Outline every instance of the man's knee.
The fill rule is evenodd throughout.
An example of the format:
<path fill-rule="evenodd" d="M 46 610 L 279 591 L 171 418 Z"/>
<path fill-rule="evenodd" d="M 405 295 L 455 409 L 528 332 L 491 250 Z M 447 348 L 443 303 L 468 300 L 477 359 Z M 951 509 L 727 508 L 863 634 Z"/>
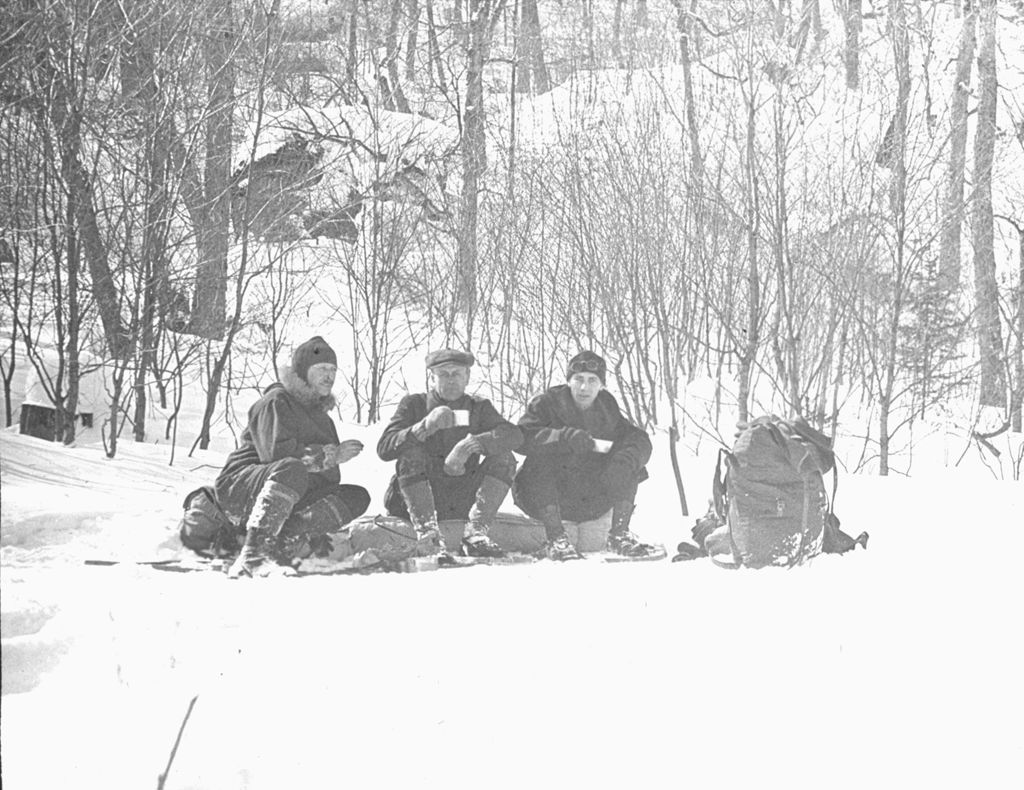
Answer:
<path fill-rule="evenodd" d="M 615 465 L 609 465 L 602 474 L 600 478 L 601 489 L 611 501 L 616 502 L 625 500 L 634 501 L 640 481 L 638 475 L 630 469 Z"/>
<path fill-rule="evenodd" d="M 268 479 L 273 480 L 287 486 L 296 492 L 301 498 L 309 488 L 309 471 L 302 461 L 296 458 L 285 458 L 272 462 L 268 465 L 269 469 Z"/>
<path fill-rule="evenodd" d="M 402 450 L 397 462 L 397 471 L 399 479 L 403 482 L 425 479 L 428 473 L 429 457 L 423 445 L 415 445 Z"/>
<path fill-rule="evenodd" d="M 511 485 L 515 477 L 517 466 L 517 461 L 511 451 L 506 450 L 489 455 L 484 459 L 481 465 L 481 469 L 484 475 L 493 477 L 506 483 Z"/>
<path fill-rule="evenodd" d="M 532 517 L 537 518 L 540 512 L 545 506 L 558 504 L 561 499 L 556 481 L 554 469 L 546 470 L 542 468 L 524 466 L 515 477 L 512 490 L 514 503 L 522 510 Z"/>
<path fill-rule="evenodd" d="M 353 485 L 342 485 L 340 495 L 351 515 L 352 520 L 357 518 L 365 513 L 368 509 L 371 501 L 371 497 L 368 491 L 364 487 Z"/>

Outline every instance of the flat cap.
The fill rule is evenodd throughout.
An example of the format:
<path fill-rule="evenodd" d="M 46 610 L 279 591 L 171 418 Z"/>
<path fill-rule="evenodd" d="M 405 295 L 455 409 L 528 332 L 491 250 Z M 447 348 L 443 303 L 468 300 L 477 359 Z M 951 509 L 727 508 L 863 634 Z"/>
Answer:
<path fill-rule="evenodd" d="M 426 355 L 426 367 L 429 369 L 442 364 L 453 364 L 470 367 L 475 363 L 475 358 L 471 353 L 449 348 L 432 351 Z"/>

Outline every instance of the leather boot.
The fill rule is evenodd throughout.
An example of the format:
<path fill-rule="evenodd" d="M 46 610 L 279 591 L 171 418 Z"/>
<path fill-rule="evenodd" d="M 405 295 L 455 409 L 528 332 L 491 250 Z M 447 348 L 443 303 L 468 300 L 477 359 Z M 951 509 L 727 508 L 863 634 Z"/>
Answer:
<path fill-rule="evenodd" d="M 438 523 L 432 489 L 427 480 L 420 480 L 413 483 L 401 485 L 401 491 L 410 515 L 410 519 L 417 536 L 417 553 L 420 557 L 436 554 L 448 554 Z"/>
<path fill-rule="evenodd" d="M 280 531 L 300 497 L 295 490 L 275 480 L 266 480 L 256 498 L 247 522 L 245 543 L 228 572 L 228 577 L 237 578 L 244 576 L 267 576 L 287 573 L 290 569 L 277 564 L 272 555 L 272 549 Z"/>
<path fill-rule="evenodd" d="M 470 510 L 464 532 L 462 548 L 464 556 L 501 558 L 506 556 L 506 552 L 488 536 L 489 528 L 509 490 L 509 485 L 503 481 L 488 475 L 483 478 L 477 491 L 474 503 Z"/>
<path fill-rule="evenodd" d="M 540 514 L 541 519 L 544 524 L 547 540 L 541 555 L 553 560 L 560 561 L 583 559 L 583 557 L 576 549 L 569 540 L 562 521 L 559 506 L 555 504 L 542 507 Z"/>
<path fill-rule="evenodd" d="M 655 553 L 655 548 L 649 544 L 642 543 L 629 529 L 631 518 L 635 508 L 633 501 L 622 501 L 613 506 L 612 523 L 608 536 L 607 543 L 610 550 L 623 556 L 636 558 L 650 556 Z"/>
<path fill-rule="evenodd" d="M 333 549 L 333 544 L 330 535 L 339 532 L 352 518 L 350 511 L 339 496 L 330 494 L 319 499 L 300 511 L 294 512 L 287 520 L 281 532 L 283 540 L 282 548 L 290 559 L 302 559 L 311 554 L 321 558 L 329 556 Z"/>
<path fill-rule="evenodd" d="M 617 535 L 628 533 L 632 515 L 635 508 L 631 501 L 625 501 L 614 504 L 612 514 L 612 522 L 610 530 L 610 534 Z"/>
<path fill-rule="evenodd" d="M 555 504 L 553 505 L 547 505 L 541 508 L 540 517 L 544 525 L 547 539 L 549 542 L 565 535 L 565 529 L 562 520 L 559 506 Z"/>

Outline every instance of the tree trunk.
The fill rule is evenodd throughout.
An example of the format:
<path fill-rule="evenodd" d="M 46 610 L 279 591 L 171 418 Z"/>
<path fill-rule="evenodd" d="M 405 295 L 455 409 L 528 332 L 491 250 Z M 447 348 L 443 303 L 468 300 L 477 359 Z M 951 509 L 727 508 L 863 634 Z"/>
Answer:
<path fill-rule="evenodd" d="M 75 225 L 77 238 L 89 269 L 93 293 L 100 316 L 106 342 L 112 356 L 119 359 L 129 352 L 130 345 L 121 319 L 119 295 L 113 279 L 106 246 L 101 236 L 95 208 L 95 198 L 92 176 L 81 161 L 81 143 L 82 107 L 71 80 L 75 76 L 60 73 L 53 63 L 47 61 L 46 70 L 51 82 L 53 94 L 50 108 L 54 125 L 60 138 L 62 174 L 74 212 L 68 219 Z"/>
<path fill-rule="evenodd" d="M 800 395 L 800 357 L 799 340 L 794 326 L 791 264 L 789 260 L 788 243 L 788 213 L 785 178 L 787 169 L 787 158 L 785 128 L 785 108 L 783 102 L 783 89 L 781 85 L 776 91 L 774 119 L 775 190 L 773 211 L 774 233 L 773 255 L 776 266 L 776 330 L 773 334 L 773 342 L 776 346 L 778 363 L 792 414 L 804 417 Z"/>
<path fill-rule="evenodd" d="M 469 20 L 469 44 L 467 52 L 466 93 L 461 143 L 463 163 L 462 210 L 460 219 L 458 296 L 466 317 L 466 342 L 470 342 L 476 310 L 477 268 L 477 230 L 480 183 L 487 166 L 485 128 L 485 113 L 483 89 L 483 73 L 494 23 L 504 3 L 490 0 L 468 0 Z"/>
<path fill-rule="evenodd" d="M 207 36 L 204 49 L 206 65 L 207 94 L 205 143 L 206 147 L 204 181 L 205 213 L 197 232 L 198 261 L 193 314 L 190 329 L 194 334 L 210 339 L 223 339 L 226 317 L 227 271 L 230 242 L 230 189 L 232 158 L 232 122 L 235 100 L 235 68 L 233 63 L 234 25 L 231 1 L 227 0 L 222 4 L 213 0 L 207 8 Z"/>
<path fill-rule="evenodd" d="M 895 386 L 899 341 L 899 326 L 905 277 L 906 211 L 906 187 L 907 179 L 906 160 L 908 115 L 911 84 L 909 69 L 909 39 L 903 0 L 889 0 L 889 19 L 897 81 L 897 102 L 892 124 L 893 134 L 891 150 L 892 178 L 890 203 L 895 233 L 894 250 L 894 298 L 885 340 L 886 345 L 880 396 L 879 439 L 880 449 L 879 474 L 886 477 L 889 472 L 889 443 L 890 437 L 889 420 Z"/>
<path fill-rule="evenodd" d="M 349 18 L 348 33 L 348 44 L 345 57 L 345 66 L 346 84 L 349 90 L 353 90 L 357 84 L 358 48 L 358 17 L 357 12 L 354 8 Z"/>
<path fill-rule="evenodd" d="M 402 89 L 398 63 L 400 53 L 398 46 L 398 25 L 402 15 L 404 0 L 392 0 L 387 31 L 385 38 L 385 50 L 386 66 L 390 83 L 390 98 L 396 111 L 410 114 L 410 107 Z"/>
<path fill-rule="evenodd" d="M 755 159 L 756 107 L 755 96 L 747 96 L 746 160 L 745 169 L 747 215 L 746 219 L 748 268 L 747 276 L 748 286 L 748 310 L 746 335 L 740 357 L 738 393 L 739 422 L 747 422 L 749 418 L 750 398 L 753 370 L 759 343 L 760 309 L 760 280 L 758 259 L 759 251 L 758 242 L 760 223 L 760 205 L 757 178 L 757 165 Z"/>
<path fill-rule="evenodd" d="M 79 267 L 79 246 L 76 242 L 74 231 L 69 229 L 67 264 L 67 318 L 65 343 L 63 353 L 67 385 L 64 400 L 55 404 L 57 411 L 57 433 L 55 438 L 67 445 L 74 443 L 76 431 L 76 419 L 79 391 L 80 370 L 79 339 L 81 312 L 78 291 Z M 75 197 L 69 196 L 69 209 L 76 210 L 75 202 L 81 198 L 80 194 Z"/>
<path fill-rule="evenodd" d="M 593 8 L 592 6 L 593 0 L 582 0 L 583 23 L 584 27 L 584 34 L 586 45 L 586 57 L 584 67 L 589 70 L 595 68 L 596 64 L 595 49 Z"/>
<path fill-rule="evenodd" d="M 842 8 L 842 14 L 845 33 L 844 58 L 847 88 L 851 90 L 859 89 L 859 38 L 862 27 L 862 0 L 845 0 L 845 4 L 839 0 L 836 5 Z"/>
<path fill-rule="evenodd" d="M 436 70 L 437 80 L 437 87 L 444 91 L 447 86 L 437 33 L 433 10 L 433 0 L 426 0 L 426 6 L 427 26 L 429 58 Z"/>
<path fill-rule="evenodd" d="M 122 74 L 129 77 L 123 83 L 132 93 L 124 98 L 136 104 L 141 112 L 145 150 L 145 214 L 141 255 L 142 291 L 135 359 L 133 432 L 135 441 L 145 441 L 147 402 L 146 374 L 148 370 L 157 371 L 156 339 L 157 306 L 161 303 L 168 305 L 169 291 L 165 253 L 171 208 L 168 190 L 167 168 L 171 149 L 169 125 L 159 92 L 152 44 L 145 38 L 150 31 L 145 29 L 129 43 L 129 47 L 122 55 Z"/>
<path fill-rule="evenodd" d="M 414 84 L 417 68 L 416 59 L 419 17 L 420 13 L 418 0 L 407 0 L 407 5 L 409 21 L 409 27 L 406 40 L 405 62 L 406 66 L 406 81 Z"/>
<path fill-rule="evenodd" d="M 940 275 L 942 287 L 951 293 L 959 286 L 961 270 L 961 234 L 965 210 L 964 203 L 965 165 L 966 157 L 968 102 L 976 36 L 976 13 L 971 0 L 965 0 L 955 78 L 952 93 L 950 114 L 951 120 L 950 152 L 945 201 L 945 215 L 940 238 Z"/>
<path fill-rule="evenodd" d="M 685 8 L 686 0 L 673 0 L 677 10 L 677 27 L 679 31 L 680 53 L 684 82 L 684 102 L 688 136 L 690 145 L 691 174 L 694 188 L 701 190 L 703 185 L 704 165 L 697 127 L 697 120 L 693 84 L 691 47 L 693 18 L 697 10 L 697 0 L 691 0 L 689 12 Z"/>
<path fill-rule="evenodd" d="M 992 173 L 995 145 L 997 102 L 996 39 L 996 0 L 981 0 L 979 18 L 980 40 L 978 63 L 980 97 L 978 106 L 974 153 L 973 235 L 974 239 L 975 308 L 980 352 L 980 401 L 982 406 L 1006 407 L 1006 389 L 1002 355 L 1002 336 L 1000 323 L 994 242 L 994 224 L 992 198 Z"/>
<path fill-rule="evenodd" d="M 613 19 L 613 37 L 612 50 L 616 65 L 620 67 L 623 65 L 621 36 L 623 7 L 625 0 L 615 0 L 615 7 Z"/>
<path fill-rule="evenodd" d="M 543 93 L 550 89 L 550 80 L 543 53 L 542 37 L 539 12 L 537 0 L 520 0 L 520 17 L 517 32 L 520 49 L 520 54 L 517 72 L 516 91 L 522 93 L 528 93 L 531 89 L 531 76 L 533 89 L 538 93 Z"/>
<path fill-rule="evenodd" d="M 1016 316 L 1017 320 L 1015 365 L 1015 378 L 1011 408 L 1011 423 L 1013 431 L 1020 433 L 1022 429 L 1022 411 L 1024 411 L 1024 227 L 1017 226 L 1018 238 L 1018 254 L 1019 258 L 1018 285 Z"/>

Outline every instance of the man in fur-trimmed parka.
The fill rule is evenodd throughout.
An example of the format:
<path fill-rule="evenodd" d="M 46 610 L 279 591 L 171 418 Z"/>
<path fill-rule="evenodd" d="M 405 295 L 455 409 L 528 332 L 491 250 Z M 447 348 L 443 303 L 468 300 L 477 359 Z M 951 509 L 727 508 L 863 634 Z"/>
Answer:
<path fill-rule="evenodd" d="M 615 398 L 605 389 L 606 361 L 592 351 L 582 351 L 569 361 L 566 372 L 567 384 L 557 385 L 532 398 L 518 424 L 525 437 L 519 452 L 527 456 L 514 481 L 513 495 L 515 504 L 530 516 L 544 522 L 547 539 L 546 553 L 550 559 L 567 560 L 581 557 L 566 536 L 562 518 L 578 521 L 596 519 L 612 509 L 612 524 L 608 538 L 609 549 L 626 556 L 641 557 L 650 554 L 654 548 L 641 542 L 628 530 L 639 483 L 647 477 L 645 466 L 653 451 L 648 435 L 622 415 Z"/>
<path fill-rule="evenodd" d="M 513 453 L 523 440 L 520 430 L 499 414 L 489 400 L 465 394 L 475 358 L 469 352 L 444 348 L 427 354 L 426 364 L 431 384 L 429 392 L 405 395 L 378 442 L 377 452 L 382 461 L 396 461 L 396 472 L 387 491 L 385 505 L 389 514 L 410 519 L 417 533 L 419 554 L 446 554 L 438 520 L 465 520 L 462 553 L 468 556 L 503 557 L 505 552 L 488 536 L 489 527 L 508 492 L 517 466 Z"/>
<path fill-rule="evenodd" d="M 215 484 L 216 501 L 234 523 L 246 525 L 245 545 L 229 570 L 229 576 L 265 576 L 281 571 L 291 558 L 287 546 L 302 541 L 323 543 L 325 536 L 338 531 L 345 524 L 365 512 L 371 497 L 362 486 L 340 484 L 339 465 L 353 459 L 363 448 L 358 440 L 340 441 L 329 411 L 335 405 L 332 393 L 337 367 L 336 354 L 322 337 L 316 336 L 294 348 L 290 367 L 284 369 L 281 381 L 270 386 L 249 412 L 247 427 L 241 435 L 240 446 L 229 456 Z"/>

